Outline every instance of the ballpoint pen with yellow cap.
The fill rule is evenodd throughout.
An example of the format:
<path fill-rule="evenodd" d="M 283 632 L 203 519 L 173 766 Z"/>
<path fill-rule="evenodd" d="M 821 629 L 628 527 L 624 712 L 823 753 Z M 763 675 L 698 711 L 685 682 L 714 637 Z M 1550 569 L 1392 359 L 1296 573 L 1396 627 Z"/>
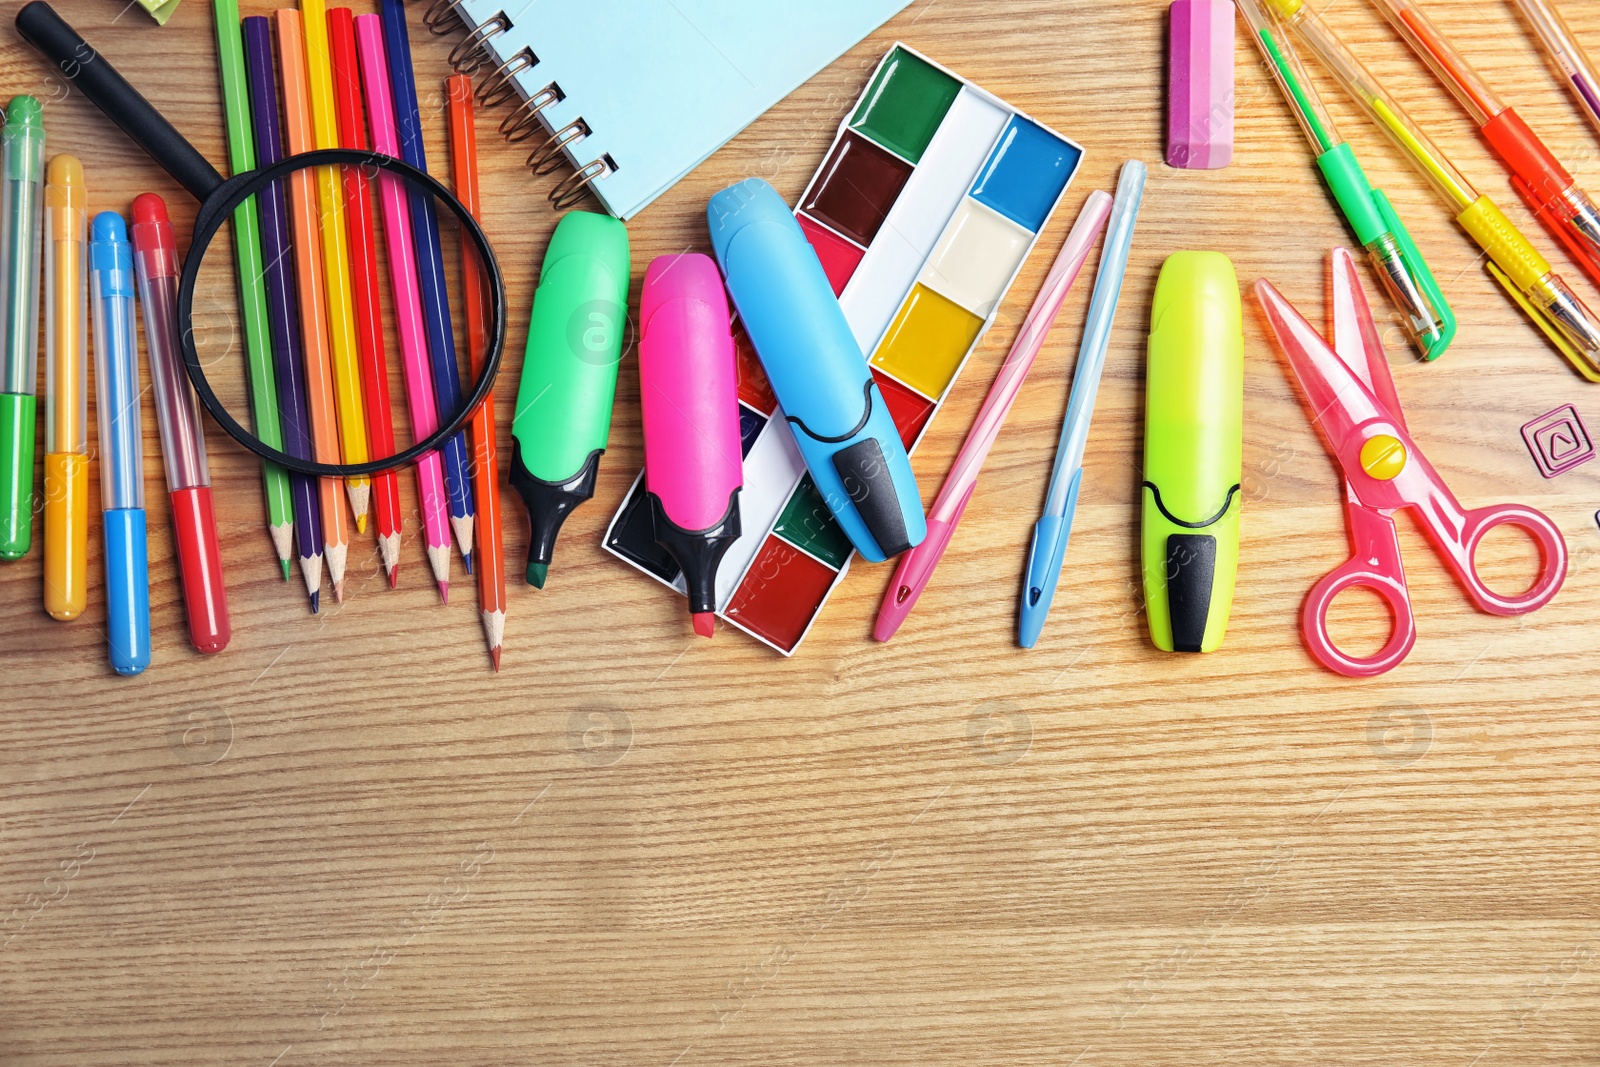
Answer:
<path fill-rule="evenodd" d="M 35 442 L 40 250 L 44 161 L 44 134 L 41 104 L 33 97 L 19 94 L 10 101 L 0 142 L 0 559 L 20 559 L 31 547 Z"/>
<path fill-rule="evenodd" d="M 76 618 L 85 609 L 88 511 L 87 368 L 88 301 L 87 194 L 82 164 L 75 156 L 56 155 L 48 162 L 45 201 L 46 376 L 47 380 L 43 522 L 44 608 L 51 617 L 64 621 Z"/>
<path fill-rule="evenodd" d="M 1477 192 L 1321 20 L 1304 7 L 1303 0 L 1267 0 L 1334 78 L 1409 158 L 1451 206 L 1457 221 L 1489 256 L 1488 269 L 1536 325 L 1582 375 L 1600 383 L 1600 322 L 1552 269 L 1549 263 L 1488 196 Z"/>
<path fill-rule="evenodd" d="M 1358 240 L 1364 245 L 1375 270 L 1400 314 L 1405 333 L 1426 361 L 1437 358 L 1448 347 L 1456 332 L 1456 320 L 1430 270 L 1385 194 L 1371 185 L 1351 147 L 1341 137 L 1285 34 L 1258 0 L 1237 0 L 1237 4 L 1287 103 L 1309 141 L 1325 183 Z"/>
<path fill-rule="evenodd" d="M 1577 185 L 1572 176 L 1512 107 L 1499 98 L 1413 0 L 1373 0 L 1375 5 L 1478 125 L 1481 135 L 1511 173 L 1513 187 L 1556 238 L 1564 244 L 1590 278 L 1600 284 L 1600 210 Z"/>

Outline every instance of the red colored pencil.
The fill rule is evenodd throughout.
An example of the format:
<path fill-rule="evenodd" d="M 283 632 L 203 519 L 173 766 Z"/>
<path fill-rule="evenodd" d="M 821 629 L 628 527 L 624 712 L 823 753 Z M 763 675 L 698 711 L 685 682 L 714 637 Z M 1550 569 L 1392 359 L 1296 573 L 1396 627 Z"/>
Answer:
<path fill-rule="evenodd" d="M 360 167 L 345 166 L 343 176 L 354 312 L 358 344 L 357 355 L 364 390 L 369 452 L 375 459 L 395 454 L 395 450 L 379 288 L 379 268 L 369 181 Z M 341 148 L 364 150 L 368 148 L 352 12 L 346 7 L 328 9 L 329 48 L 336 99 Z M 372 485 L 380 556 L 391 587 L 396 587 L 403 520 L 395 471 L 373 476 Z"/>
<path fill-rule="evenodd" d="M 477 574 L 484 630 L 493 668 L 499 670 L 506 609 L 505 575 L 492 391 L 471 419 L 470 428 L 474 452 L 472 468 L 476 509 Z M 476 218 L 481 218 L 473 103 L 472 80 L 466 75 L 453 75 L 447 81 L 452 173 L 456 195 Z M 485 282 L 472 241 L 464 235 L 462 240 L 465 316 L 472 373 L 478 376 L 487 350 L 488 310 Z"/>

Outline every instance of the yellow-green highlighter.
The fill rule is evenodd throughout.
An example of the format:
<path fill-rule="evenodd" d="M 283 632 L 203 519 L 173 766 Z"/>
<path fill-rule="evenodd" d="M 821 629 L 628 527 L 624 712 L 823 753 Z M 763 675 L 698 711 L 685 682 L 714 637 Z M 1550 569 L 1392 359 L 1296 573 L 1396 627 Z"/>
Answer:
<path fill-rule="evenodd" d="M 1180 251 L 1165 260 L 1155 289 L 1148 346 L 1144 480 L 1142 487 L 1142 573 L 1152 643 L 1164 651 L 1212 652 L 1222 644 L 1233 598 L 1240 538 L 1242 462 L 1243 354 L 1241 298 L 1234 267 L 1225 255 L 1207 251 Z"/>

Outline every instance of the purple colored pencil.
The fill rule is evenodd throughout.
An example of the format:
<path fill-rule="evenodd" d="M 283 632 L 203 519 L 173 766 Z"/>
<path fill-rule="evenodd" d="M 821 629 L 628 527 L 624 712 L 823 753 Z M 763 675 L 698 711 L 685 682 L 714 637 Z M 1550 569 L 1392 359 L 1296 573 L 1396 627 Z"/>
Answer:
<path fill-rule="evenodd" d="M 313 459 L 294 273 L 290 220 L 282 180 L 273 182 L 257 196 L 261 233 L 270 330 L 286 453 L 298 459 Z M 259 167 L 265 167 L 281 161 L 283 153 L 270 19 L 253 15 L 241 21 Z M 316 479 L 290 472 L 298 554 L 314 612 L 318 610 L 322 564 L 323 527 Z"/>

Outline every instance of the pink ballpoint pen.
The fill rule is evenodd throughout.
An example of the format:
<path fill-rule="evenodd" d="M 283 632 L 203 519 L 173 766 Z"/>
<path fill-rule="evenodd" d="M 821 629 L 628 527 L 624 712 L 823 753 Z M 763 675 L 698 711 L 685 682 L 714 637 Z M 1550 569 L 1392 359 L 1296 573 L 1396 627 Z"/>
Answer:
<path fill-rule="evenodd" d="M 1113 203 L 1111 195 L 1097 189 L 1089 195 L 1025 320 L 928 515 L 928 537 L 901 557 L 880 609 L 874 631 L 876 640 L 888 641 L 908 617 L 946 549 L 973 492 L 980 470 L 1066 297 L 1108 219 Z"/>
<path fill-rule="evenodd" d="M 380 170 L 378 180 L 387 252 L 402 356 L 404 382 L 413 432 L 419 439 L 435 432 L 439 423 L 426 342 L 407 191 L 404 180 Z M 384 155 L 399 156 L 399 147 L 381 19 L 376 14 L 355 17 L 362 80 L 366 90 L 374 151 Z M 430 450 L 416 462 L 428 558 L 443 599 L 448 601 L 451 542 L 448 507 L 439 452 Z"/>

